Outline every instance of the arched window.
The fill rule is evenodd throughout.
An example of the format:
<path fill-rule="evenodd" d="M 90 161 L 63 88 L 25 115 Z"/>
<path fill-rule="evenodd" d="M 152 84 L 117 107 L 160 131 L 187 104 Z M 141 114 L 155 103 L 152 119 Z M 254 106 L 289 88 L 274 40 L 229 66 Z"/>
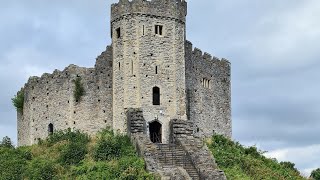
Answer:
<path fill-rule="evenodd" d="M 156 87 L 154 87 L 153 90 L 153 105 L 160 105 L 160 88 Z"/>
<path fill-rule="evenodd" d="M 53 124 L 51 122 L 48 126 L 48 131 L 49 135 L 53 134 L 54 128 Z"/>

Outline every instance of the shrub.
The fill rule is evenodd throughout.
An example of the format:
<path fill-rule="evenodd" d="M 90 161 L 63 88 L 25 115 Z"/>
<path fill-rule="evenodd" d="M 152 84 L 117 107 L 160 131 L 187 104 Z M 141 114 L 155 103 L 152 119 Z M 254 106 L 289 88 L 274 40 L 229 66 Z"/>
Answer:
<path fill-rule="evenodd" d="M 128 137 L 120 135 L 116 135 L 110 130 L 104 130 L 100 133 L 96 144 L 91 149 L 88 143 L 90 140 L 87 134 L 83 134 L 78 131 L 72 132 L 69 130 L 55 132 L 45 140 L 43 140 L 41 145 L 37 145 L 15 148 L 0 147 L 0 180 L 5 179 L 15 180 L 26 179 L 77 179 L 81 180 L 94 179 L 124 179 L 151 180 L 160 179 L 159 177 L 147 172 L 146 173 L 144 160 L 137 155 Z M 91 157 L 95 154 L 98 161 L 94 161 Z M 87 153 L 92 149 L 94 152 Z"/>
<path fill-rule="evenodd" d="M 25 151 L 20 149 L 8 148 L 0 147 L 0 179 L 7 179 L 18 180 L 23 179 L 23 173 L 25 170 L 28 158 L 30 158 L 30 157 L 30 152 Z"/>
<path fill-rule="evenodd" d="M 30 162 L 29 162 L 24 175 L 26 177 L 29 179 L 37 179 L 52 180 L 55 176 L 56 178 L 56 171 L 54 162 L 47 159 L 35 158 L 37 159 L 34 159 Z"/>
<path fill-rule="evenodd" d="M 72 178 L 77 179 L 81 179 L 85 180 L 90 179 L 128 179 L 128 180 L 132 179 L 136 180 L 137 179 L 146 180 L 161 179 L 156 177 L 152 174 L 146 172 L 144 168 L 145 166 L 143 159 L 136 156 L 126 156 L 124 157 L 120 157 L 116 160 L 106 161 L 91 162 L 85 161 L 79 166 L 74 166 L 71 168 L 72 174 Z"/>
<path fill-rule="evenodd" d="M 317 169 L 312 171 L 311 176 L 309 176 L 315 180 L 320 180 L 320 168 Z"/>
<path fill-rule="evenodd" d="M 71 142 L 67 144 L 66 144 L 62 150 L 60 156 L 60 162 L 65 165 L 75 165 L 77 164 L 84 159 L 86 154 L 87 154 L 87 149 L 86 145 L 83 144 L 78 142 Z"/>
<path fill-rule="evenodd" d="M 291 162 L 280 162 L 280 165 L 283 167 L 296 172 L 299 173 L 299 171 L 295 168 L 295 164 Z"/>
<path fill-rule="evenodd" d="M 294 167 L 294 164 L 287 162 L 279 163 L 275 160 L 266 158 L 263 154 L 263 152 L 258 150 L 256 147 L 245 147 L 241 145 L 237 142 L 234 142 L 220 135 L 214 135 L 207 144 L 212 153 L 219 167 L 224 170 L 227 177 L 227 179 L 246 179 L 250 180 L 261 179 L 296 179 L 294 180 L 304 179 Z"/>
<path fill-rule="evenodd" d="M 76 102 L 78 102 L 82 99 L 81 98 L 85 93 L 85 91 L 82 83 L 81 82 L 82 78 L 81 80 L 81 77 L 77 77 L 76 80 L 74 80 L 75 87 L 74 92 L 74 100 L 75 98 Z"/>
<path fill-rule="evenodd" d="M 22 90 L 18 92 L 17 95 L 16 95 L 11 99 L 14 107 L 15 107 L 18 112 L 23 113 L 24 99 L 24 90 Z"/>
<path fill-rule="evenodd" d="M 127 156 L 134 155 L 135 153 L 133 146 L 131 144 L 130 140 L 128 136 L 120 135 L 116 135 L 110 130 L 106 129 L 101 132 L 98 139 L 97 146 L 94 151 L 93 156 L 96 161 L 101 160 L 107 160 L 116 159 L 122 156 Z"/>
<path fill-rule="evenodd" d="M 51 146 L 56 143 L 61 141 L 76 142 L 80 143 L 84 145 L 86 145 L 90 140 L 89 136 L 87 134 L 83 133 L 82 133 L 78 130 L 73 131 L 72 132 L 70 128 L 66 129 L 68 130 L 58 131 L 55 132 L 47 138 L 46 142 L 40 142 L 46 144 L 48 145 L 46 146 Z"/>
<path fill-rule="evenodd" d="M 66 141 L 66 144 L 63 145 L 60 150 L 60 155 L 59 162 L 63 164 L 64 165 L 72 165 L 77 164 L 82 160 L 83 160 L 85 156 L 87 153 L 87 145 L 90 140 L 90 138 L 87 134 L 83 133 L 82 134 L 79 130 L 73 131 L 72 132 L 70 128 L 69 129 L 61 131 L 57 131 L 55 132 L 46 139 L 46 141 L 40 143 L 42 144 L 46 144 L 47 147 L 50 147 L 59 142 Z"/>

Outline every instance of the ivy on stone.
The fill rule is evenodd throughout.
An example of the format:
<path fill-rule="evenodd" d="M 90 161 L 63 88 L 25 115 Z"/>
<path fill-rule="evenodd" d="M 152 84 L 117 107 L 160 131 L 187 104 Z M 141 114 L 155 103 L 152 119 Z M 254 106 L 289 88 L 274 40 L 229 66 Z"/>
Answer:
<path fill-rule="evenodd" d="M 76 102 L 78 102 L 82 99 L 81 98 L 85 93 L 85 91 L 83 85 L 81 81 L 82 80 L 81 77 L 77 77 L 74 81 L 75 86 L 74 93 L 74 98 Z"/>
<path fill-rule="evenodd" d="M 23 113 L 24 99 L 24 90 L 20 90 L 17 94 L 18 95 L 16 95 L 11 99 L 14 107 L 15 107 L 18 112 Z"/>

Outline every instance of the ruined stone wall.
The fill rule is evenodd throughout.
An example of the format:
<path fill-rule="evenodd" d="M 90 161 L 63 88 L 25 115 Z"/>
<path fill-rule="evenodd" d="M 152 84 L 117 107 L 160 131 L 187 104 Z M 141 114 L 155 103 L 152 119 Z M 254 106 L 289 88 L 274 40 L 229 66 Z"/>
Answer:
<path fill-rule="evenodd" d="M 70 65 L 62 71 L 56 70 L 51 74 L 46 73 L 39 77 L 31 77 L 24 88 L 25 96 L 23 115 L 18 115 L 18 146 L 35 144 L 39 138 L 44 140 L 48 135 L 48 124 L 53 124 L 55 130 L 60 130 L 69 128 L 74 129 L 79 129 L 84 132 L 92 134 L 107 126 L 112 126 L 112 48 L 108 47 L 106 51 L 101 54 L 97 59 L 97 63 L 95 68 L 82 68 L 74 65 Z M 81 77 L 83 86 L 85 90 L 85 94 L 78 103 L 75 100 L 73 94 L 75 88 L 74 81 L 77 77 Z"/>
<path fill-rule="evenodd" d="M 163 16 L 154 15 L 160 12 L 166 12 L 168 7 L 180 12 L 178 7 L 182 7 L 181 2 L 180 4 L 172 3 L 166 4 L 162 1 L 154 0 L 152 1 L 142 1 L 139 3 L 146 3 L 147 5 L 137 9 L 133 8 L 138 1 L 128 2 L 122 6 L 119 5 L 124 2 L 120 0 L 120 4 L 113 5 L 113 13 L 111 18 L 113 54 L 114 56 L 114 64 L 113 68 L 114 72 L 113 116 L 114 122 L 113 126 L 114 130 L 125 133 L 127 129 L 125 111 L 129 108 L 142 108 L 145 118 L 147 122 L 158 120 L 162 125 L 163 142 L 167 142 L 169 137 L 169 119 L 176 118 L 186 119 L 185 69 L 185 50 L 184 46 L 185 38 L 185 17 L 181 18 L 176 16 L 166 15 L 166 13 L 159 13 Z M 153 87 L 160 87 L 160 105 L 152 105 Z M 163 26 L 162 35 L 156 34 L 155 29 L 156 24 Z M 127 11 L 116 10 L 123 13 L 115 13 L 115 8 L 131 8 Z M 120 29 L 120 38 L 118 35 L 119 27 Z M 157 6 L 153 4 L 161 3 Z"/>
<path fill-rule="evenodd" d="M 188 113 L 188 117 L 194 124 L 194 130 L 197 135 L 208 137 L 212 135 L 213 132 L 224 135 L 230 138 L 232 133 L 231 122 L 231 98 L 230 69 L 230 64 L 226 59 L 219 60 L 218 58 L 214 57 L 207 53 L 203 53 L 197 48 L 193 49 L 191 42 L 186 41 L 186 74 L 187 96 L 188 101 L 187 105 Z"/>

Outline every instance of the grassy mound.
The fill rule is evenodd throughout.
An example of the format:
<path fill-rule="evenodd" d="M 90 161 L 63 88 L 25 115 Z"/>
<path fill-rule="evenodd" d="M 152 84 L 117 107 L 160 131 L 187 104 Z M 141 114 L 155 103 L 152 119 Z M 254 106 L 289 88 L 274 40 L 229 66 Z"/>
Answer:
<path fill-rule="evenodd" d="M 86 180 L 107 179 L 126 179 L 130 180 L 141 179 L 156 179 L 153 175 L 145 171 L 145 164 L 142 158 L 138 157 L 133 146 L 131 145 L 130 140 L 127 136 L 116 135 L 111 131 L 107 130 L 103 130 L 96 138 L 92 139 L 89 136 L 78 131 L 74 132 L 69 130 L 57 132 L 50 136 L 46 140 L 40 141 L 38 145 L 17 148 L 9 147 L 0 147 L 0 180 L 30 179 L 39 180 L 44 179 L 48 180 L 55 179 L 81 179 Z"/>
<path fill-rule="evenodd" d="M 294 168 L 294 164 L 289 162 L 278 162 L 274 159 L 270 159 L 263 156 L 263 152 L 259 151 L 256 147 L 249 147 L 247 148 L 222 136 L 218 135 L 215 135 L 206 143 L 213 154 L 219 167 L 224 171 L 228 179 L 233 180 L 255 180 L 259 179 L 282 180 L 301 180 L 305 179 L 300 174 L 298 170 Z"/>

